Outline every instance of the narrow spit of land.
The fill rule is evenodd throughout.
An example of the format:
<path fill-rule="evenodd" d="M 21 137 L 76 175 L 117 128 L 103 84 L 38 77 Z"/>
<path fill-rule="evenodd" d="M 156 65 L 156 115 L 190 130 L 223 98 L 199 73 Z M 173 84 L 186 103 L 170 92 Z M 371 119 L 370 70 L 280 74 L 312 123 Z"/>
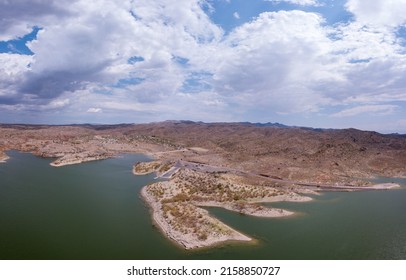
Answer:
<path fill-rule="evenodd" d="M 262 206 L 261 203 L 281 201 L 310 201 L 309 197 L 300 196 L 293 192 L 289 192 L 269 187 L 252 185 L 241 182 L 242 178 L 234 174 L 217 170 L 213 166 L 209 171 L 193 170 L 190 165 L 183 166 L 179 163 L 172 165 L 155 161 L 146 163 L 139 163 L 134 166 L 134 174 L 141 175 L 151 172 L 156 172 L 159 177 L 168 177 L 168 173 L 172 174 L 169 180 L 155 183 L 142 189 L 142 196 L 151 208 L 154 221 L 164 234 L 187 249 L 206 247 L 227 241 L 252 241 L 252 238 L 241 233 L 226 225 L 210 215 L 203 207 L 219 207 L 246 215 L 261 217 L 283 217 L 295 214 L 286 210 Z"/>

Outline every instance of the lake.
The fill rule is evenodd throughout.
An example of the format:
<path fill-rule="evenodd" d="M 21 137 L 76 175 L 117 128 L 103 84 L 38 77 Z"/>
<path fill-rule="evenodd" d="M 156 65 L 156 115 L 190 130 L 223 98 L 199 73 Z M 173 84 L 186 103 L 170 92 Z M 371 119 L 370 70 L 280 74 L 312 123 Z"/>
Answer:
<path fill-rule="evenodd" d="M 116 158 L 56 168 L 49 165 L 52 160 L 39 158 L 29 154 L 13 151 L 6 153 L 11 157 L 8 162 L 0 165 L 0 259 L 164 259 L 357 259 L 406 259 L 406 179 L 377 178 L 381 182 L 396 181 L 404 186 L 400 189 L 387 191 L 343 192 L 326 192 L 306 203 L 274 203 L 273 206 L 298 211 L 294 217 L 269 219 L 250 217 L 220 209 L 208 209 L 212 214 L 227 224 L 257 240 L 256 244 L 232 243 L 213 248 L 190 251 L 186 251 L 167 239 L 153 226 L 148 207 L 140 197 L 140 190 L 144 185 L 154 182 L 154 175 L 135 176 L 131 173 L 134 162 L 150 160 L 145 155 L 123 155 Z"/>

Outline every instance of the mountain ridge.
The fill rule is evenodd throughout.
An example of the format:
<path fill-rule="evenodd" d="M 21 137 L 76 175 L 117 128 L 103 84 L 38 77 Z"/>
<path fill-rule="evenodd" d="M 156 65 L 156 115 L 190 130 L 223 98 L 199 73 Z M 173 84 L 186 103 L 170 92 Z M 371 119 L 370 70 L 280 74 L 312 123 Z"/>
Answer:
<path fill-rule="evenodd" d="M 406 136 L 396 134 L 381 134 L 377 132 L 354 129 L 319 129 L 296 127 L 280 127 L 280 124 L 234 123 L 208 123 L 188 121 L 167 121 L 144 124 L 93 125 L 92 124 L 55 126 L 39 125 L 0 125 L 0 155 L 11 149 L 31 152 L 42 157 L 73 158 L 90 158 L 99 159 L 122 153 L 149 153 L 158 158 L 175 161 L 181 158 L 202 163 L 233 168 L 259 174 L 303 182 L 351 182 L 359 178 L 371 178 L 375 176 L 385 176 L 389 177 L 404 176 L 406 172 Z"/>

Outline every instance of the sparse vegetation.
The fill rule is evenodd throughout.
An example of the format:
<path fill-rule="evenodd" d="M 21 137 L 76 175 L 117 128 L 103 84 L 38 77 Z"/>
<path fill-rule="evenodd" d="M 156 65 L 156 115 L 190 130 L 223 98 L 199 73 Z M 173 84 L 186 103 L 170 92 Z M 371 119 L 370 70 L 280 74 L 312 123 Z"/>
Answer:
<path fill-rule="evenodd" d="M 141 162 L 137 163 L 134 165 L 133 170 L 134 174 L 142 175 L 143 174 L 147 174 L 155 172 L 162 174 L 168 171 L 173 165 L 173 163 L 171 162 L 151 161 L 153 162 Z"/>
<path fill-rule="evenodd" d="M 272 210 L 256 203 L 263 201 L 268 201 L 278 195 L 287 194 L 286 192 L 267 186 L 248 185 L 239 182 L 240 178 L 224 174 L 198 172 L 186 169 L 182 169 L 168 182 L 161 182 L 150 185 L 146 188 L 146 192 L 152 197 L 160 211 L 163 219 L 172 233 L 175 232 L 180 236 L 186 235 L 196 242 L 204 242 L 210 237 L 216 236 L 225 238 L 233 232 L 217 220 L 210 216 L 206 210 L 199 207 L 202 206 L 210 206 L 223 207 L 230 210 L 245 214 L 254 215 L 268 215 Z M 285 215 L 289 212 L 272 212 L 272 215 Z"/>

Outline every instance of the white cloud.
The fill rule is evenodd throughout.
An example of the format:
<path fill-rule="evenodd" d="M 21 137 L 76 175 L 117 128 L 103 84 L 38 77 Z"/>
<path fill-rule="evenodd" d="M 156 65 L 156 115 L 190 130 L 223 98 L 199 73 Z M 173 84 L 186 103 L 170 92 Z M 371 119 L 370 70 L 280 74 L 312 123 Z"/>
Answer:
<path fill-rule="evenodd" d="M 186 35 L 185 32 L 194 37 L 200 41 L 209 41 L 219 39 L 222 34 L 222 32 L 220 28 L 211 22 L 209 17 L 200 6 L 206 1 L 194 0 L 158 0 L 156 1 L 140 0 L 138 1 L 133 1 L 132 12 L 146 24 L 152 26 L 155 24 L 162 24 L 171 27 L 167 29 L 175 28 L 179 36 Z"/>
<path fill-rule="evenodd" d="M 398 108 L 399 110 L 399 106 L 395 105 L 362 105 L 364 106 L 359 106 L 348 109 L 346 109 L 332 115 L 334 117 L 351 117 L 362 114 L 369 114 L 371 113 L 381 115 L 388 115 L 393 114 Z"/>
<path fill-rule="evenodd" d="M 180 88 L 187 73 L 183 73 L 182 66 L 177 64 L 173 57 L 181 57 L 187 59 L 191 70 L 197 66 L 196 71 L 209 66 L 200 66 L 202 60 L 206 61 L 212 51 L 204 46 L 220 39 L 223 31 L 209 19 L 200 6 L 200 1 L 171 1 L 167 0 L 155 1 L 106 1 L 102 0 L 92 3 L 85 1 L 77 1 L 66 5 L 64 12 L 67 16 L 56 19 L 58 4 L 39 0 L 33 4 L 39 7 L 48 4 L 48 9 L 42 13 L 37 12 L 28 25 L 37 25 L 43 28 L 37 35 L 37 39 L 27 45 L 35 54 L 32 60 L 30 71 L 26 71 L 17 91 L 34 96 L 41 100 L 54 98 L 66 92 L 72 92 L 85 88 L 94 83 L 106 86 L 115 84 L 121 80 L 146 79 L 143 83 L 135 85 L 128 84 L 128 89 L 134 93 L 134 98 L 149 102 L 174 93 Z M 23 20 L 25 15 L 18 15 L 21 0 L 7 6 L 9 10 L 15 10 L 14 16 Z M 132 65 L 127 64 L 128 59 L 134 56 L 142 57 L 145 61 Z"/>
<path fill-rule="evenodd" d="M 326 32 L 320 26 L 323 20 L 319 15 L 297 11 L 290 12 L 264 13 L 252 22 L 243 25 L 232 32 L 225 42 L 227 45 L 222 53 L 222 59 L 217 68 L 214 77 L 216 91 L 230 97 L 234 96 L 237 102 L 255 106 L 263 106 L 280 111 L 314 111 L 316 103 L 324 103 L 322 96 L 308 88 L 308 85 L 320 80 L 329 79 L 333 76 L 324 65 L 327 61 L 323 57 L 329 50 L 329 40 L 326 36 Z"/>
<path fill-rule="evenodd" d="M 4 1 L 0 1 L 0 17 L 1 21 L 0 28 L 0 39 L 5 41 L 17 38 L 31 32 L 32 27 L 40 25 L 41 26 L 47 25 L 59 20 L 69 17 L 68 7 L 76 2 L 78 0 L 67 1 L 69 0 L 22 0 Z"/>
<path fill-rule="evenodd" d="M 53 100 L 48 104 L 42 106 L 44 110 L 45 109 L 58 109 L 63 108 L 69 105 L 70 103 L 70 99 L 66 98 L 64 99 L 57 99 Z"/>
<path fill-rule="evenodd" d="M 406 0 L 376 0 L 372 1 L 368 0 L 348 0 L 346 6 L 348 10 L 356 16 L 357 21 L 363 24 L 391 26 L 396 26 L 406 24 Z"/>
<path fill-rule="evenodd" d="M 132 43 L 130 36 L 134 35 L 133 30 L 137 27 L 131 17 L 127 10 L 113 2 L 103 1 L 97 1 L 98 5 L 84 1 L 80 1 L 69 5 L 70 12 L 75 14 L 75 18 L 69 18 L 65 20 L 60 20 L 48 26 L 44 26 L 37 36 L 37 40 L 31 42 L 28 46 L 35 54 L 35 62 L 32 66 L 32 72 L 40 74 L 46 72 L 75 72 L 79 71 L 82 76 L 90 71 L 92 75 L 105 71 L 108 72 L 108 66 L 114 66 L 126 61 L 126 58 L 129 54 Z"/>
<path fill-rule="evenodd" d="M 403 52 L 403 48 L 399 43 L 397 38 L 394 33 L 383 28 L 378 28 L 364 25 L 356 22 L 338 26 L 334 31 L 335 38 L 340 40 L 335 41 L 335 45 L 336 51 L 346 55 L 347 59 L 359 60 L 381 58 L 386 58 L 388 54 L 393 55 Z"/>
<path fill-rule="evenodd" d="M 393 18 L 386 15 L 392 13 L 389 2 L 398 10 L 403 11 L 403 1 L 376 1 L 384 11 L 375 19 L 364 1 L 349 0 L 347 8 L 356 15 L 356 21 L 328 26 L 321 14 L 301 11 L 266 12 L 226 33 L 210 19 L 202 7 L 211 3 L 201 0 L 189 0 L 123 1 L 119 0 L 73 1 L 34 0 L 31 12 L 26 9 L 27 0 L 0 2 L 0 14 L 8 24 L 0 27 L 0 38 L 14 38 L 29 33 L 34 25 L 42 28 L 36 39 L 27 45 L 35 55 L 0 54 L 0 103 L 5 110 L 60 112 L 63 117 L 83 119 L 101 117 L 97 113 L 103 111 L 103 117 L 122 122 L 128 116 L 144 121 L 166 119 L 239 120 L 293 115 L 310 116 L 317 112 L 331 115 L 335 107 L 344 108 L 334 116 L 357 116 L 372 112 L 378 114 L 403 112 L 391 102 L 406 102 L 406 49 L 392 27 L 403 23 L 403 13 L 393 10 Z M 300 5 L 320 5 L 316 0 L 285 0 Z M 241 11 L 237 10 L 233 17 L 238 18 Z"/>
<path fill-rule="evenodd" d="M 24 75 L 28 70 L 28 66 L 32 61 L 32 57 L 23 55 L 13 54 L 8 54 L 0 53 L 0 103 L 8 104 L 12 104 L 19 103 L 23 97 L 21 93 L 19 93 L 17 88 L 24 76 Z"/>
<path fill-rule="evenodd" d="M 233 15 L 234 18 L 236 19 L 240 19 L 240 16 L 238 12 L 234 12 Z"/>
<path fill-rule="evenodd" d="M 27 55 L 12 54 L 0 53 L 0 63 L 1 67 L 0 70 L 1 72 L 0 79 L 5 78 L 5 76 L 12 76 L 20 74 L 27 71 L 27 67 L 32 61 L 32 57 Z"/>
<path fill-rule="evenodd" d="M 100 108 L 90 108 L 85 112 L 90 113 L 101 113 L 102 111 L 102 109 Z"/>
<path fill-rule="evenodd" d="M 331 65 L 331 70 L 340 75 L 342 79 L 335 82 L 316 84 L 315 89 L 319 91 L 324 91 L 324 95 L 334 100 L 338 103 L 349 104 L 360 102 L 370 103 L 373 102 L 384 102 L 401 101 L 405 100 L 405 94 L 401 89 L 406 87 L 406 80 L 403 78 L 406 74 L 406 69 L 405 65 L 406 61 L 405 49 L 400 43 L 395 34 L 387 29 L 368 26 L 363 25 L 357 22 L 341 25 L 331 30 L 333 39 L 331 43 L 331 52 L 329 56 L 334 59 Z"/>

